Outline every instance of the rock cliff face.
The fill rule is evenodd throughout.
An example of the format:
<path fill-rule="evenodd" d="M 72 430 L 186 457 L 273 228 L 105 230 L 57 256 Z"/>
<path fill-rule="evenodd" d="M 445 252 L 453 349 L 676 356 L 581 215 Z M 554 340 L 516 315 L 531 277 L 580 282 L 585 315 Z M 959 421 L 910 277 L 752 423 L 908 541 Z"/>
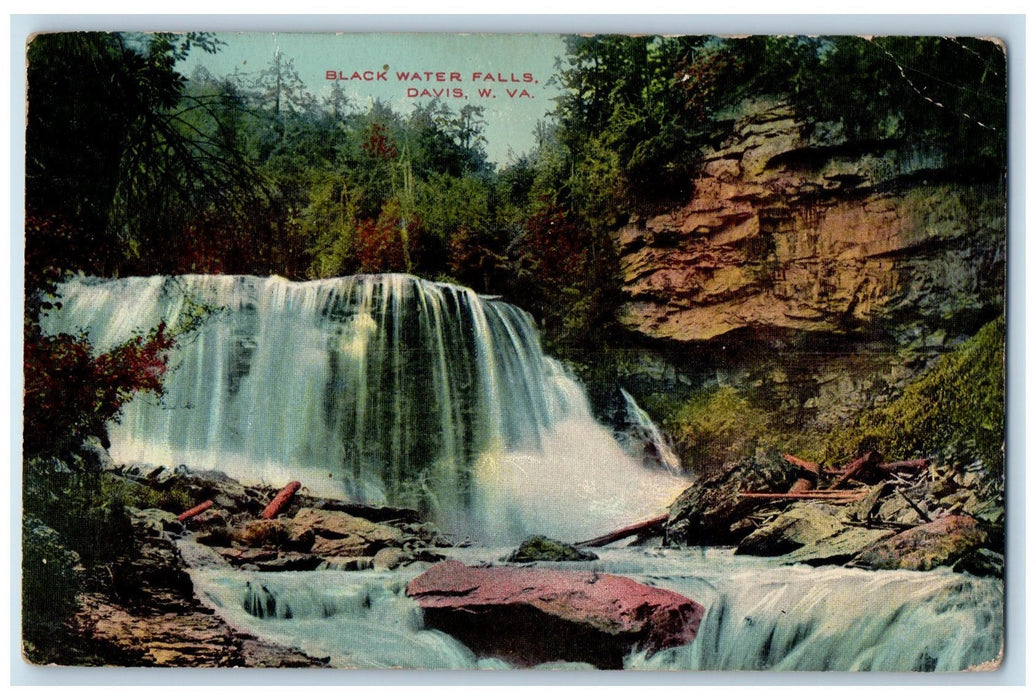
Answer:
<path fill-rule="evenodd" d="M 894 333 L 898 344 L 914 342 L 928 346 L 948 344 L 973 331 L 978 318 L 990 318 L 1003 303 L 1005 247 L 1005 190 L 1002 183 L 951 167 L 951 157 L 936 148 L 925 150 L 891 141 L 862 143 L 848 139 L 837 124 L 809 126 L 788 106 L 778 101 L 756 101 L 741 105 L 732 119 L 729 136 L 704 156 L 704 165 L 688 205 L 643 221 L 631 223 L 617 233 L 625 291 L 630 299 L 621 312 L 621 323 L 632 332 L 656 341 L 707 342 L 741 334 L 862 333 L 872 337 Z"/>

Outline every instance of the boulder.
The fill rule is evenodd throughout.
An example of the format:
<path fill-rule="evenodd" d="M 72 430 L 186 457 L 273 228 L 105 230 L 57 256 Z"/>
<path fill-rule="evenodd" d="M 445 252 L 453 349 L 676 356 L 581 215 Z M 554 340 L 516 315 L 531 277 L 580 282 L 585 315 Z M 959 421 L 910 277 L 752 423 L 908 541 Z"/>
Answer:
<path fill-rule="evenodd" d="M 783 555 L 841 532 L 846 528 L 842 523 L 836 506 L 822 503 L 801 503 L 793 506 L 743 539 L 734 553 L 768 557 Z"/>
<path fill-rule="evenodd" d="M 343 512 L 310 508 L 304 508 L 299 510 L 294 519 L 294 525 L 311 529 L 317 536 L 327 539 L 342 539 L 354 536 L 370 542 L 401 542 L 404 538 L 403 532 L 398 528 L 392 526 L 374 522 L 365 518 L 353 516 Z"/>
<path fill-rule="evenodd" d="M 242 543 L 250 547 L 272 546 L 298 552 L 308 552 L 312 547 L 315 541 L 315 535 L 312 529 L 291 521 L 283 520 L 256 519 L 245 523 L 231 532 L 233 541 Z"/>
<path fill-rule="evenodd" d="M 704 610 L 699 603 L 670 591 L 647 586 L 624 577 L 594 572 L 557 570 L 532 567 L 471 567 L 452 560 L 438 564 L 409 583 L 405 593 L 416 600 L 424 612 L 425 624 L 450 634 L 471 648 L 477 655 L 501 658 L 518 666 L 530 666 L 551 661 L 586 662 L 603 669 L 621 669 L 624 656 L 637 648 L 650 652 L 691 643 L 696 636 Z"/>
<path fill-rule="evenodd" d="M 985 542 L 986 534 L 977 521 L 969 516 L 949 515 L 910 529 L 877 543 L 863 551 L 851 561 L 849 565 L 872 569 L 908 569 L 926 571 L 937 567 L 954 563 Z"/>
<path fill-rule="evenodd" d="M 397 547 L 385 547 L 377 552 L 373 557 L 372 564 L 375 569 L 393 570 L 414 560 L 412 557 L 402 549 Z"/>
<path fill-rule="evenodd" d="M 139 509 L 131 507 L 126 508 L 132 527 L 145 531 L 151 536 L 160 536 L 166 532 L 179 534 L 184 531 L 184 527 L 177 519 L 176 514 L 157 508 Z"/>
<path fill-rule="evenodd" d="M 778 563 L 787 564 L 801 563 L 815 566 L 835 564 L 844 564 L 864 550 L 884 539 L 893 535 L 896 531 L 890 530 L 848 526 L 829 536 L 807 544 L 794 551 L 777 558 Z"/>
<path fill-rule="evenodd" d="M 571 545 L 544 536 L 536 535 L 528 538 L 514 551 L 505 557 L 502 561 L 520 563 L 538 561 L 583 561 L 598 560 L 598 556 L 592 552 L 578 549 Z"/>
<path fill-rule="evenodd" d="M 844 522 L 845 509 L 825 503 L 801 503 L 795 505 L 746 537 L 734 553 L 758 556 L 777 557 L 781 563 L 802 563 L 816 565 L 845 563 L 862 551 L 894 533 L 892 530 L 855 527 Z"/>
<path fill-rule="evenodd" d="M 718 473 L 698 481 L 683 492 L 671 506 L 665 528 L 665 542 L 670 545 L 709 546 L 736 545 L 742 532 L 738 523 L 755 511 L 774 505 L 763 500 L 739 498 L 740 491 L 786 493 L 798 477 L 796 472 L 776 454 L 767 454 L 756 457 L 743 459 L 729 465 Z"/>

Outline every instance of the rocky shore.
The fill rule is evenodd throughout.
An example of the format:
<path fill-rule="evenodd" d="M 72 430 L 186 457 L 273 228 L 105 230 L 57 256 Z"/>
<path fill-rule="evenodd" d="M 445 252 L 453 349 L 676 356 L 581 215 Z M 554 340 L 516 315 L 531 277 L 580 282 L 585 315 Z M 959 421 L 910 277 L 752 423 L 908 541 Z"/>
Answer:
<path fill-rule="evenodd" d="M 781 564 L 842 565 L 859 568 L 929 570 L 942 566 L 977 575 L 1003 576 L 1004 515 L 1002 486 L 990 479 L 979 462 L 962 468 L 941 460 L 916 460 L 897 470 L 873 455 L 853 461 L 853 474 L 834 469 L 817 475 L 778 454 L 762 454 L 732 464 L 688 488 L 672 505 L 665 525 L 664 544 L 671 546 L 733 546 L 737 554 L 768 557 Z M 827 487 L 820 490 L 802 485 Z"/>

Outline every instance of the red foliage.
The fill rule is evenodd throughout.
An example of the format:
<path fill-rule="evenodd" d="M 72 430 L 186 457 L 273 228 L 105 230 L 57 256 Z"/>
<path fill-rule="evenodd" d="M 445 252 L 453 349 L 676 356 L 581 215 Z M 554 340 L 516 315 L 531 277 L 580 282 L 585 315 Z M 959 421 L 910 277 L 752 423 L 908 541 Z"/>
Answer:
<path fill-rule="evenodd" d="M 467 284 L 474 286 L 481 285 L 484 291 L 488 291 L 489 281 L 495 272 L 501 261 L 500 256 L 488 245 L 481 240 L 477 234 L 463 225 L 449 237 L 449 267 L 455 278 Z"/>
<path fill-rule="evenodd" d="M 374 123 L 368 130 L 361 148 L 370 156 L 382 160 L 393 160 L 398 157 L 398 150 L 395 146 L 388 138 L 384 124 Z"/>
<path fill-rule="evenodd" d="M 410 259 L 411 252 L 417 249 L 421 231 L 420 223 L 415 220 L 404 220 L 397 202 L 390 200 L 382 209 L 376 222 L 369 219 L 360 220 L 357 225 L 355 250 L 360 273 L 400 272 L 408 271 L 414 261 Z"/>
<path fill-rule="evenodd" d="M 100 236 L 84 231 L 56 215 L 44 215 L 32 210 L 27 210 L 24 224 L 25 240 L 25 287 L 27 292 L 50 288 L 52 280 L 65 272 L 79 270 L 92 274 L 103 274 L 105 267 L 105 248 Z"/>
<path fill-rule="evenodd" d="M 587 242 L 584 228 L 576 224 L 568 213 L 554 204 L 547 204 L 529 218 L 526 224 L 527 234 L 522 241 L 522 249 L 527 257 L 533 264 L 534 275 L 542 285 L 567 286 L 582 276 L 586 269 Z"/>
<path fill-rule="evenodd" d="M 84 337 L 65 334 L 45 336 L 33 325 L 27 325 L 24 352 L 24 436 L 26 453 L 35 453 L 60 448 L 63 441 L 78 441 L 91 432 L 103 431 L 104 423 L 118 418 L 125 403 L 139 392 L 150 392 L 159 396 L 163 393 L 163 377 L 168 368 L 169 352 L 176 343 L 162 324 L 145 336 L 138 336 L 108 352 L 95 356 L 90 342 Z"/>

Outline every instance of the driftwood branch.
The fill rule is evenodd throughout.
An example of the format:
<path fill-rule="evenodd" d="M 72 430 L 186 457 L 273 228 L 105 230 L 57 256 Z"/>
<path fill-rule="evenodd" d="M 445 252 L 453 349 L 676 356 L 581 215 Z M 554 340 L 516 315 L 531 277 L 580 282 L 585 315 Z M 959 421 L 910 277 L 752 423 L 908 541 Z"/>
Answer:
<path fill-rule="evenodd" d="M 926 467 L 929 463 L 929 459 L 917 459 L 913 460 L 907 460 L 875 464 L 875 468 L 888 472 L 892 472 L 904 469 L 914 469 Z"/>
<path fill-rule="evenodd" d="M 656 531 L 660 533 L 661 530 L 668 518 L 668 514 L 666 514 L 629 526 L 616 530 L 596 538 L 575 543 L 575 546 L 594 547 L 600 547 L 625 538 L 635 535 L 643 535 L 652 534 Z"/>
<path fill-rule="evenodd" d="M 185 511 L 176 517 L 179 522 L 183 522 L 211 508 L 214 504 L 214 500 L 207 500 Z"/>
<path fill-rule="evenodd" d="M 807 471 L 818 476 L 820 472 L 820 467 L 818 464 L 802 459 L 790 454 L 783 454 L 782 457 L 791 464 Z"/>
<path fill-rule="evenodd" d="M 270 519 L 274 518 L 284 509 L 301 486 L 301 483 L 297 481 L 292 481 L 281 490 L 264 510 L 260 516 L 265 519 Z"/>
<path fill-rule="evenodd" d="M 859 490 L 813 490 L 783 493 L 742 492 L 738 494 L 741 498 L 762 499 L 814 499 L 851 502 L 861 499 L 867 495 L 869 489 Z"/>
<path fill-rule="evenodd" d="M 829 490 L 837 489 L 858 473 L 866 468 L 875 464 L 880 460 L 880 456 L 875 451 L 869 451 L 846 465 L 841 471 L 841 475 L 829 486 Z"/>

